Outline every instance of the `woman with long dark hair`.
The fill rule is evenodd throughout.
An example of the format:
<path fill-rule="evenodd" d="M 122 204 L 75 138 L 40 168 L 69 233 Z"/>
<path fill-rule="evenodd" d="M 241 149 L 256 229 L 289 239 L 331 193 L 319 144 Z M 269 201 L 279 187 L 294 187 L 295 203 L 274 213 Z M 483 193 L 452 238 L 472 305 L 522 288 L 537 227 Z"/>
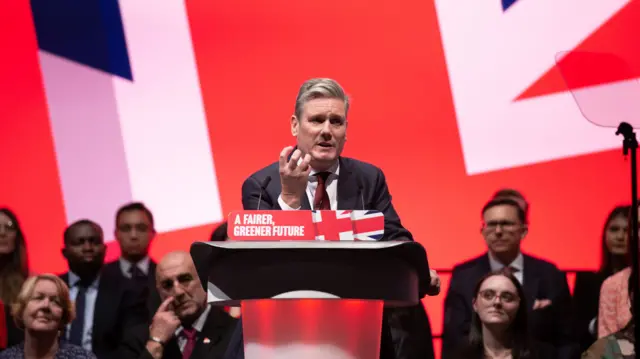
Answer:
<path fill-rule="evenodd" d="M 29 272 L 25 239 L 17 218 L 15 214 L 7 208 L 0 208 L 0 300 L 6 304 L 13 303 L 16 299 L 21 288 L 24 282 L 29 275 Z"/>
<path fill-rule="evenodd" d="M 591 271 L 577 272 L 573 298 L 574 318 L 574 327 L 580 347 L 580 352 L 586 350 L 597 338 L 598 321 L 597 323 L 600 292 L 601 286 L 605 279 L 629 266 L 628 253 L 628 227 L 630 206 L 617 206 L 609 213 L 604 224 L 601 237 L 601 253 L 600 268 L 596 272 Z"/>
<path fill-rule="evenodd" d="M 7 347 L 18 343 L 23 340 L 23 333 L 15 325 L 9 308 L 11 304 L 15 302 L 22 287 L 29 274 L 26 245 L 23 233 L 16 216 L 12 211 L 6 208 L 0 208 L 0 301 L 4 310 L 0 312 L 3 317 L 0 321 L 0 330 L 1 334 L 0 347 Z"/>
<path fill-rule="evenodd" d="M 518 280 L 509 272 L 502 270 L 496 272 L 492 272 L 484 276 L 475 287 L 472 305 L 474 311 L 472 318 L 468 343 L 460 352 L 458 357 L 468 359 L 521 359 L 554 358 L 555 354 L 551 348 L 538 343 L 533 344 L 530 339 L 527 321 L 527 306 L 523 289 Z"/>

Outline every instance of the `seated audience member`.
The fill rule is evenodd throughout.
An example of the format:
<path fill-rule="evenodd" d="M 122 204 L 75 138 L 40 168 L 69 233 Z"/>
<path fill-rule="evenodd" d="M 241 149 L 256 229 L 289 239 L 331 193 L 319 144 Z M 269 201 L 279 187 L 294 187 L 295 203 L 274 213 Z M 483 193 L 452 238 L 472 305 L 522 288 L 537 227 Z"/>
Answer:
<path fill-rule="evenodd" d="M 71 343 L 80 346 L 95 353 L 98 359 L 109 359 L 118 358 L 121 348 L 130 328 L 139 325 L 148 325 L 149 317 L 146 305 L 146 299 L 140 291 L 132 288 L 131 282 L 112 277 L 100 275 L 104 265 L 105 249 L 102 230 L 99 225 L 89 220 L 79 220 L 68 226 L 64 233 L 64 246 L 62 253 L 68 263 L 69 271 L 61 276 L 70 289 L 70 295 L 76 306 L 76 317 L 61 335 Z"/>
<path fill-rule="evenodd" d="M 626 324 L 619 330 L 611 334 L 609 334 L 595 341 L 582 355 L 582 359 L 635 359 L 635 321 L 633 315 Z M 627 294 L 628 298 L 633 298 L 634 292 L 632 283 L 638 280 L 637 275 L 632 273 L 627 280 L 627 286 L 628 290 Z M 631 301 L 628 302 L 628 307 L 631 313 Z"/>
<path fill-rule="evenodd" d="M 522 287 L 517 279 L 506 268 L 486 275 L 476 284 L 473 294 L 472 305 L 473 311 L 470 330 L 466 343 L 462 343 L 455 358 L 468 359 L 529 358 L 552 359 L 556 357 L 554 348 L 548 345 L 533 342 L 529 335 L 529 328 L 527 322 L 527 313 L 526 296 Z"/>
<path fill-rule="evenodd" d="M 147 304 L 149 318 L 154 314 L 160 304 L 160 300 L 155 289 L 155 274 L 156 264 L 149 256 L 150 247 L 156 234 L 152 212 L 143 204 L 139 202 L 133 202 L 124 205 L 117 210 L 115 218 L 115 237 L 121 249 L 121 256 L 116 260 L 105 265 L 102 273 L 102 277 L 108 277 L 115 281 L 133 280 L 136 287 L 141 290 L 148 292 L 144 294 L 148 297 Z"/>
<path fill-rule="evenodd" d="M 13 303 L 16 299 L 22 285 L 29 274 L 26 245 L 23 233 L 19 225 L 17 218 L 13 212 L 5 208 L 0 208 L 0 299 L 5 303 Z"/>
<path fill-rule="evenodd" d="M 13 317 L 18 327 L 24 330 L 24 342 L 11 347 L 0 354 L 0 359 L 20 359 L 24 358 L 33 359 L 95 359 L 95 355 L 82 347 L 59 340 L 60 334 L 69 323 L 73 320 L 75 315 L 74 308 L 69 295 L 69 291 L 65 283 L 55 275 L 45 274 L 31 277 L 25 281 L 12 310 Z"/>
<path fill-rule="evenodd" d="M 6 324 L 6 346 L 12 346 L 23 341 L 24 335 L 19 329 L 15 327 L 14 322 L 11 316 L 11 312 L 8 308 L 17 298 L 19 292 L 24 282 L 29 275 L 26 244 L 24 235 L 16 216 L 12 211 L 6 208 L 0 208 L 0 301 L 5 302 L 4 321 Z"/>
<path fill-rule="evenodd" d="M 137 335 L 132 337 L 128 344 L 133 347 L 144 346 L 145 350 L 141 354 L 140 359 L 196 359 L 205 358 L 210 359 L 235 358 L 237 353 L 242 353 L 242 342 L 231 340 L 238 321 L 232 318 L 220 308 L 207 304 L 207 294 L 203 288 L 191 256 L 185 252 L 172 252 L 163 257 L 157 266 L 156 279 L 157 289 L 163 301 L 154 316 L 150 327 L 140 328 L 144 335 Z"/>
<path fill-rule="evenodd" d="M 631 313 L 629 308 L 628 287 L 628 282 L 631 271 L 631 267 L 626 267 L 604 280 L 601 287 L 600 293 L 598 315 L 598 339 L 619 331 L 626 326 L 631 318 Z"/>
<path fill-rule="evenodd" d="M 490 200 L 481 211 L 483 224 L 480 229 L 488 248 L 488 252 L 478 257 L 457 265 L 453 269 L 449 287 L 445 300 L 445 313 L 443 333 L 443 359 L 451 358 L 452 354 L 465 339 L 469 335 L 473 310 L 472 306 L 475 286 L 483 276 L 493 271 L 504 269 L 511 272 L 524 288 L 526 299 L 529 331 L 533 338 L 540 342 L 547 343 L 557 348 L 559 358 L 571 358 L 575 350 L 570 317 L 571 299 L 565 274 L 550 262 L 521 253 L 521 241 L 527 236 L 528 226 L 525 222 L 525 212 L 517 202 L 506 198 Z"/>
<path fill-rule="evenodd" d="M 618 206 L 609 213 L 602 232 L 600 269 L 596 272 L 587 271 L 577 272 L 574 289 L 573 304 L 574 331 L 580 346 L 580 352 L 585 351 L 597 338 L 598 323 L 597 319 L 598 314 L 600 291 L 603 281 L 610 276 L 618 272 L 629 265 L 627 253 L 628 225 L 629 206 Z"/>

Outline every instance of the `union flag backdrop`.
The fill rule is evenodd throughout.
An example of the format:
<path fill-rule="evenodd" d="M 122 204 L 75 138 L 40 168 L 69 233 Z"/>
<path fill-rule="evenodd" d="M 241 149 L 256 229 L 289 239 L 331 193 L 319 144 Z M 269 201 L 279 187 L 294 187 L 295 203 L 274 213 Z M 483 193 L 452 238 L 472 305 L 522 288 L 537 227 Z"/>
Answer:
<path fill-rule="evenodd" d="M 153 257 L 207 238 L 212 228 L 229 212 L 240 208 L 240 186 L 247 175 L 276 159 L 281 148 L 294 142 L 287 127 L 298 86 L 309 77 L 335 77 L 353 98 L 345 155 L 374 163 L 384 169 L 397 210 L 407 228 L 425 245 L 433 267 L 444 269 L 485 250 L 479 231 L 480 207 L 497 188 L 507 186 L 521 189 L 531 202 L 531 230 L 523 245 L 526 251 L 552 260 L 564 269 L 587 269 L 597 267 L 600 234 L 605 216 L 613 206 L 627 201 L 629 166 L 620 153 L 621 141 L 613 129 L 596 128 L 583 119 L 554 65 L 557 53 L 574 49 L 611 52 L 626 59 L 638 75 L 640 60 L 637 42 L 640 7 L 636 1 L 525 0 L 345 1 L 210 1 L 99 1 L 70 9 L 58 1 L 0 1 L 2 64 L 0 68 L 0 203 L 16 210 L 27 235 L 31 265 L 35 271 L 61 271 L 66 268 L 60 252 L 64 225 L 83 216 L 95 219 L 104 227 L 111 242 L 115 208 L 127 200 L 142 200 L 153 209 L 160 233 L 152 249 Z M 441 329 L 441 298 L 427 299 L 436 335 Z M 109 246 L 109 259 L 118 255 L 117 246 Z"/>

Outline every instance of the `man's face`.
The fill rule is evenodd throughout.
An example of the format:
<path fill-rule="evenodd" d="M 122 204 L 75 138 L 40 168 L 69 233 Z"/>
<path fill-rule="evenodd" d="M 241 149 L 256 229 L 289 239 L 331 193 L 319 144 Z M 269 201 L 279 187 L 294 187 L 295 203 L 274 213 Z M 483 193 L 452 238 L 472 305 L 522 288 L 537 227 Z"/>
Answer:
<path fill-rule="evenodd" d="M 101 268 L 103 264 L 106 250 L 104 244 L 102 231 L 94 225 L 88 224 L 81 224 L 75 226 L 72 230 L 63 250 L 63 254 L 68 261 L 70 269 L 75 273 L 95 270 Z"/>
<path fill-rule="evenodd" d="M 520 248 L 520 243 L 527 233 L 527 228 L 518 217 L 518 211 L 516 207 L 507 204 L 494 206 L 485 211 L 483 218 L 483 222 L 482 233 L 489 249 L 492 253 L 497 255 L 502 254 L 514 254 L 518 252 Z"/>
<path fill-rule="evenodd" d="M 155 231 L 149 218 L 144 211 L 139 210 L 126 211 L 121 213 L 117 220 L 117 227 L 115 232 L 115 236 L 120 245 L 121 251 L 125 258 L 139 260 L 148 254 L 150 244 L 152 239 L 155 235 Z"/>
<path fill-rule="evenodd" d="M 292 117 L 291 122 L 291 130 L 293 135 L 297 137 L 297 144 L 299 149 L 305 154 L 310 154 L 311 158 L 311 166 L 317 170 L 326 170 L 334 164 L 343 149 L 346 138 L 346 131 L 347 127 L 345 105 L 344 101 L 334 98 L 319 98 L 308 101 L 303 105 L 301 118 Z"/>
<path fill-rule="evenodd" d="M 199 314 L 206 303 L 206 294 L 202 286 L 191 258 L 187 256 L 176 256 L 165 259 L 158 264 L 156 273 L 157 289 L 163 301 L 169 297 L 174 297 L 173 301 L 169 306 L 181 320 L 190 319 Z"/>

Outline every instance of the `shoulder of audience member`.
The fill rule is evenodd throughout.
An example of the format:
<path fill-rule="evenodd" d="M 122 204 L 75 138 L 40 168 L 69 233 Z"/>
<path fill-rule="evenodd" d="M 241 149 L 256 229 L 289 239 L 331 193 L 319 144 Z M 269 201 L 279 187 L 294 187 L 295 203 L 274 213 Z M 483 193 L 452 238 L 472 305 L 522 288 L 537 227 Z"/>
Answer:
<path fill-rule="evenodd" d="M 611 286 L 613 285 L 626 284 L 631 273 L 631 269 L 632 268 L 628 267 L 606 278 L 603 282 L 603 287 Z"/>
<path fill-rule="evenodd" d="M 462 275 L 467 272 L 472 270 L 476 267 L 478 263 L 486 254 L 481 255 L 463 262 L 457 264 L 453 267 L 452 271 L 452 275 Z"/>

